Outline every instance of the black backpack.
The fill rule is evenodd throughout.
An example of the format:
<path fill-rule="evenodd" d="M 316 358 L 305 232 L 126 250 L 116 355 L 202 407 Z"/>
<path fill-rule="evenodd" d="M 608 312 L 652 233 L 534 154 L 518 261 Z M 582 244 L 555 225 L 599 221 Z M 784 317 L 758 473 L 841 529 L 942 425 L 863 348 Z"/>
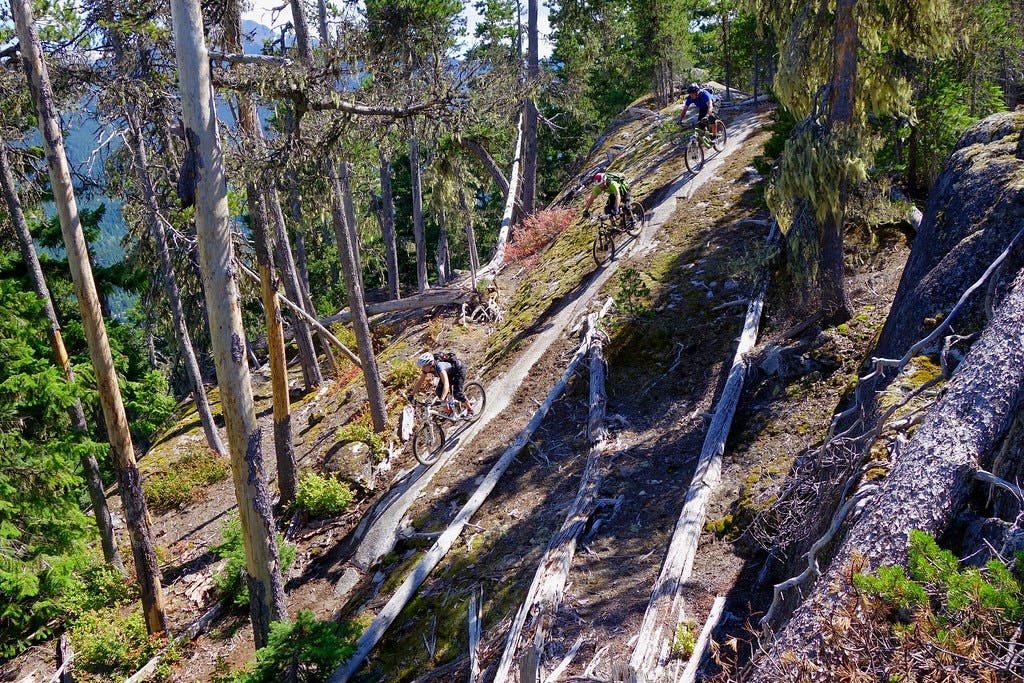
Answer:
<path fill-rule="evenodd" d="M 461 371 L 463 367 L 461 360 L 459 360 L 454 352 L 448 351 L 438 351 L 433 353 L 436 362 L 444 362 L 449 363 L 459 371 Z"/>

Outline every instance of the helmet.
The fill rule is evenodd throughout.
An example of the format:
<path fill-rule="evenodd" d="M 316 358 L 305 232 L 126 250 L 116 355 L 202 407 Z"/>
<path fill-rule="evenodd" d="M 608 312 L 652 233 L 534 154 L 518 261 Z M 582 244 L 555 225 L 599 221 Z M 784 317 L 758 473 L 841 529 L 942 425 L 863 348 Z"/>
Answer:
<path fill-rule="evenodd" d="M 692 83 L 687 86 L 687 93 L 692 94 L 699 92 L 699 87 L 696 83 Z"/>
<path fill-rule="evenodd" d="M 415 362 L 417 367 L 422 368 L 429 364 L 434 363 L 434 358 L 432 354 L 428 352 L 425 352 L 418 356 Z"/>
<path fill-rule="evenodd" d="M 601 185 L 605 183 L 607 179 L 606 173 L 599 172 L 594 175 L 593 180 L 594 184 Z"/>

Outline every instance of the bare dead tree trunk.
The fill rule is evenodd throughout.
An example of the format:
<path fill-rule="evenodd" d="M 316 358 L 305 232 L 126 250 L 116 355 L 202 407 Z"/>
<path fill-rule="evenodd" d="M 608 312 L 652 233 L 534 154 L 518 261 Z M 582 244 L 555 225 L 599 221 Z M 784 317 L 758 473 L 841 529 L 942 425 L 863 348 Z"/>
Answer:
<path fill-rule="evenodd" d="M 361 277 L 356 256 L 357 245 L 354 228 L 354 216 L 351 211 L 351 195 L 349 187 L 347 164 L 342 164 L 340 171 L 335 164 L 328 160 L 325 164 L 325 170 L 332 189 L 332 213 L 338 248 L 352 318 L 352 322 L 366 385 L 374 430 L 379 433 L 387 429 L 387 417 L 382 384 L 372 344 Z"/>
<path fill-rule="evenodd" d="M 134 112 L 136 107 L 128 102 L 125 114 L 131 135 L 130 144 L 133 152 L 135 172 L 141 191 L 147 228 L 153 239 L 170 308 L 178 351 L 190 382 L 200 421 L 209 446 L 221 456 L 227 455 L 227 450 L 220 438 L 211 410 L 188 329 L 164 229 L 158 214 L 158 201 L 149 170 L 148 156 L 141 130 Z"/>
<path fill-rule="evenodd" d="M 394 218 L 394 202 L 391 181 L 391 162 L 383 148 L 378 148 L 380 164 L 381 196 L 379 218 L 385 250 L 387 277 L 387 286 L 390 299 L 399 299 L 401 295 L 399 278 L 397 248 Z"/>
<path fill-rule="evenodd" d="M 253 182 L 247 188 L 247 195 L 251 216 L 251 225 L 257 263 L 259 270 L 261 297 L 264 311 L 272 388 L 274 443 L 281 505 L 286 506 L 295 500 L 298 481 L 292 435 L 287 366 L 280 302 L 277 293 L 277 279 L 271 254 L 267 223 L 268 213 L 264 197 Z M 255 117 L 255 109 L 240 103 L 240 120 L 246 118 L 245 109 L 249 108 Z"/>
<path fill-rule="evenodd" d="M 532 93 L 524 103 L 525 111 L 524 149 L 522 191 L 522 207 L 523 215 L 531 215 L 536 209 L 538 152 L 538 111 L 536 103 L 536 93 Z M 527 53 L 527 80 L 532 88 L 539 88 L 539 44 L 538 11 L 539 0 L 528 0 Z"/>
<path fill-rule="evenodd" d="M 159 569 L 151 537 L 146 507 L 127 420 L 102 316 L 63 143 L 52 92 L 39 38 L 34 27 L 31 7 L 26 0 L 11 0 L 12 14 L 16 24 L 26 75 L 34 103 L 46 157 L 53 195 L 60 222 L 72 277 L 96 378 L 100 401 L 110 442 L 118 467 L 121 494 L 133 552 L 148 632 L 154 634 L 165 633 L 167 625 Z"/>
<path fill-rule="evenodd" d="M 413 229 L 416 253 L 417 281 L 418 292 L 422 293 L 429 288 L 428 276 L 426 262 L 426 249 L 424 221 L 422 203 L 421 172 L 419 158 L 418 142 L 415 136 L 415 128 L 413 120 L 409 119 L 408 127 L 409 133 L 411 180 L 412 192 Z"/>
<path fill-rule="evenodd" d="M 438 271 L 438 282 L 439 286 L 444 287 L 451 277 L 450 264 L 450 257 L 448 245 L 447 216 L 442 212 L 439 223 L 439 235 L 437 248 L 435 254 L 435 258 Z"/>
<path fill-rule="evenodd" d="M 291 251 L 291 247 L 277 189 L 269 183 L 264 192 L 264 199 L 273 223 L 272 235 L 275 259 L 279 269 L 286 294 L 293 301 L 306 307 Z M 313 343 L 313 331 L 302 317 L 295 314 L 290 314 L 290 321 L 299 353 L 299 358 L 305 386 L 307 391 L 323 383 L 323 378 Z M 323 348 L 329 366 L 334 367 L 335 363 L 332 350 L 325 341 Z"/>
<path fill-rule="evenodd" d="M 74 383 L 75 379 L 58 320 L 49 291 L 19 199 L 5 144 L 0 144 L 0 179 L 10 218 L 18 238 L 20 249 L 35 290 L 43 305 L 48 324 L 47 333 L 55 361 L 69 383 Z M 97 461 L 91 453 L 83 452 L 80 459 L 86 484 L 100 536 L 105 561 L 123 573 L 125 568 L 115 540 L 111 518 Z M 68 413 L 73 429 L 82 434 L 88 433 L 88 427 L 80 399 L 76 399 L 73 405 L 68 408 Z"/>
<path fill-rule="evenodd" d="M 471 276 L 471 286 L 476 289 L 477 273 L 480 267 L 479 258 L 475 237 L 475 233 L 465 194 L 464 188 L 460 188 L 459 193 L 460 206 L 465 222 L 465 233 L 470 262 Z"/>
<path fill-rule="evenodd" d="M 262 450 L 262 431 L 256 420 L 249 369 L 246 363 L 246 340 L 241 316 L 239 288 L 230 231 L 226 192 L 226 179 L 218 134 L 201 11 L 197 0 L 172 0 L 173 33 L 176 45 L 186 139 L 197 153 L 196 218 L 199 248 L 214 356 L 231 453 L 232 470 L 246 556 L 246 577 L 250 598 L 250 614 L 256 648 L 266 645 L 270 622 L 288 619 L 269 493 L 267 489 Z"/>
<path fill-rule="evenodd" d="M 274 442 L 281 504 L 286 506 L 294 501 L 297 489 L 297 476 L 292 435 L 287 365 L 280 301 L 278 297 L 278 281 L 271 249 L 272 239 L 270 235 L 269 213 L 264 192 L 258 185 L 258 181 L 249 181 L 246 188 L 254 247 L 260 278 L 260 288 L 266 326 L 273 401 Z M 265 147 L 261 128 L 255 106 L 249 97 L 239 94 L 236 98 L 238 110 L 238 126 L 245 144 L 259 157 L 263 155 Z M 241 4 L 236 1 L 228 4 L 223 18 L 225 46 L 230 52 L 242 52 Z M 304 340 L 307 354 L 312 354 L 312 342 L 305 321 L 301 321 L 306 334 Z M 277 198 L 276 192 L 268 191 L 273 197 Z M 307 376 L 307 389 L 312 378 Z M 298 339 L 300 330 L 294 329 Z"/>

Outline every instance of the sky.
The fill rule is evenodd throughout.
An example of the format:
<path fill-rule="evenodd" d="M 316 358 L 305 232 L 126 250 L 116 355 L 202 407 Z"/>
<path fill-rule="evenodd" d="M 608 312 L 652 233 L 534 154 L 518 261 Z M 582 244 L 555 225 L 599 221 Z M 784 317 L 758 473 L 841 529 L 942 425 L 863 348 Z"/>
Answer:
<path fill-rule="evenodd" d="M 270 28 L 274 28 L 290 21 L 291 15 L 289 3 L 285 0 L 252 0 L 253 9 L 243 14 L 243 18 L 252 20 Z M 550 56 L 552 47 L 548 39 L 550 28 L 548 18 L 548 9 L 544 3 L 540 3 L 539 29 L 540 35 L 540 53 L 541 59 Z M 472 36 L 476 24 L 479 20 L 479 15 L 471 3 L 464 2 L 464 12 L 467 22 L 467 35 Z M 523 22 L 526 18 L 524 13 Z"/>

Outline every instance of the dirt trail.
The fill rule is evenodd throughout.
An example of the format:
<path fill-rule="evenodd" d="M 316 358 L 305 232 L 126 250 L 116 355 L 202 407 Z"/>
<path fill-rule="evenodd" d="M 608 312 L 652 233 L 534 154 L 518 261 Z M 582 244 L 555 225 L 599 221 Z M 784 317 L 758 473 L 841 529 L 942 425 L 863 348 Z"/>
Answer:
<path fill-rule="evenodd" d="M 618 452 L 607 488 L 609 498 L 621 495 L 626 501 L 619 518 L 598 520 L 570 575 L 565 602 L 548 651 L 554 656 L 568 651 L 581 634 L 585 642 L 578 656 L 597 660 L 590 670 L 607 672 L 612 660 L 628 660 L 630 638 L 638 626 L 679 509 L 671 500 L 682 499 L 703 434 L 702 411 L 710 409 L 719 378 L 714 369 L 732 354 L 731 335 L 724 333 L 725 344 L 713 361 L 698 360 L 700 382 L 680 398 L 672 390 L 652 413 L 634 402 L 643 396 L 624 397 L 613 389 L 609 409 L 618 427 Z M 422 586 L 416 613 L 396 623 L 381 645 L 381 652 L 359 680 L 403 680 L 391 658 L 415 661 L 436 632 L 446 606 L 433 605 L 440 592 L 447 596 L 455 589 L 458 598 L 445 597 L 442 603 L 460 603 L 479 580 L 488 585 L 500 574 L 500 582 L 484 592 L 485 660 L 500 656 L 507 624 L 533 574 L 551 532 L 559 526 L 564 505 L 573 498 L 581 464 L 574 445 L 585 419 L 585 408 L 574 398 L 562 400 L 549 415 L 533 448 L 509 472 L 474 521 L 476 527 L 461 549 Z M 764 120 L 748 113 L 730 123 L 730 140 L 722 153 L 709 157 L 699 175 L 684 173 L 665 187 L 657 204 L 648 210 L 649 221 L 641 237 L 624 243 L 615 260 L 595 272 L 570 299 L 545 319 L 543 328 L 509 368 L 488 385 L 489 415 L 496 420 L 487 435 L 492 446 L 500 439 L 495 427 L 522 424 L 532 401 L 565 364 L 558 358 L 569 346 L 564 333 L 592 308 L 613 275 L 622 267 L 641 268 L 661 252 L 682 247 L 677 237 L 661 233 L 663 227 L 680 223 L 672 217 L 679 202 L 689 202 L 704 185 L 726 182 L 717 174 Z M 420 497 L 408 516 L 443 518 L 473 491 L 473 482 L 483 475 L 489 454 L 483 443 L 459 455 L 460 467 L 437 472 L 432 491 L 420 484 Z M 665 449 L 674 449 L 684 441 L 693 443 L 683 461 L 664 465 L 672 477 L 649 477 L 644 452 L 672 461 Z M 630 561 L 603 544 L 616 537 L 620 526 L 628 536 L 644 535 L 642 553 L 625 552 Z M 633 390 L 648 389 L 666 375 L 663 367 L 650 377 L 641 377 Z M 383 589 L 362 606 L 373 614 L 388 596 Z M 732 161 L 731 175 L 740 175 L 754 151 L 744 150 L 744 159 Z M 580 607 L 590 604 L 600 610 L 587 619 L 579 616 Z M 651 506 L 666 501 L 654 520 L 643 519 Z M 424 628 L 431 632 L 419 643 L 408 635 Z M 449 670 L 436 680 L 465 680 Z M 472 569 L 459 575 L 457 567 L 468 563 Z M 695 242 L 707 241 L 708 235 L 700 230 Z M 595 542 L 593 535 L 600 525 L 605 530 Z M 618 375 L 619 391 L 629 390 Z M 579 675 L 587 667 L 571 666 Z M 548 672 L 557 661 L 544 663 Z M 422 671 L 425 661 L 412 667 Z M 429 661 L 437 654 L 426 650 Z"/>

